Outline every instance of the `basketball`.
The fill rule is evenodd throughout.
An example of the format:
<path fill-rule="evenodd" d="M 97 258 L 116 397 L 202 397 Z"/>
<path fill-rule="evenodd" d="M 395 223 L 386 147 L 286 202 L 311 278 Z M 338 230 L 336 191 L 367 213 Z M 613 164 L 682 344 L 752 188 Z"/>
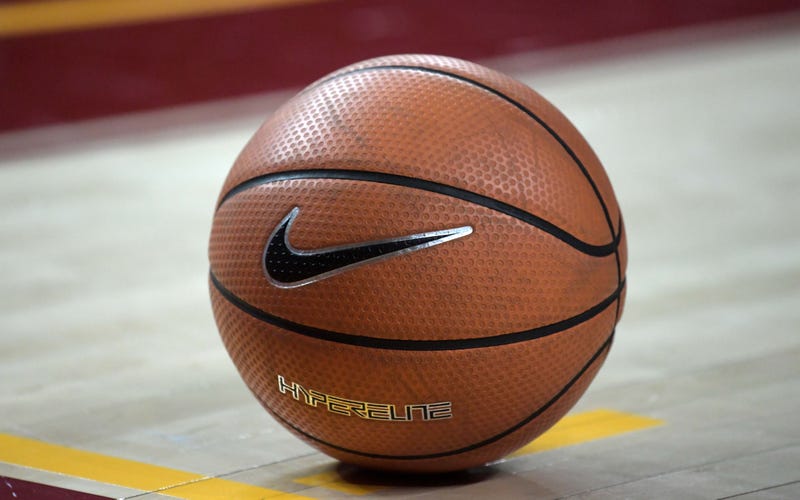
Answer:
<path fill-rule="evenodd" d="M 498 460 L 539 436 L 569 411 L 591 383 L 609 351 L 625 298 L 626 243 L 621 213 L 606 172 L 585 139 L 560 111 L 533 90 L 508 76 L 466 61 L 437 56 L 403 55 L 369 60 L 338 70 L 307 87 L 273 114 L 246 144 L 226 178 L 216 205 L 209 245 L 211 303 L 222 341 L 245 382 L 264 408 L 292 433 L 333 458 L 367 468 L 411 472 L 443 472 L 467 468 Z"/>

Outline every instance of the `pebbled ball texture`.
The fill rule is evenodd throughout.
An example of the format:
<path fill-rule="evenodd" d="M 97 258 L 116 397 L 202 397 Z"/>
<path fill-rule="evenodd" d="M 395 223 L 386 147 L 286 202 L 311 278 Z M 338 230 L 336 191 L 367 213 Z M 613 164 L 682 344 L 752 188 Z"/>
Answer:
<path fill-rule="evenodd" d="M 405 55 L 368 60 L 330 74 L 298 94 L 261 126 L 238 157 L 223 186 L 213 224 L 209 250 L 212 306 L 222 339 L 242 377 L 265 408 L 288 429 L 312 445 L 341 460 L 371 468 L 416 472 L 451 471 L 497 460 L 543 433 L 570 409 L 585 390 L 606 357 L 624 301 L 626 249 L 622 218 L 610 183 L 595 153 L 569 121 L 540 95 L 511 78 L 472 63 L 444 57 Z M 271 280 L 265 266 L 266 245 L 294 208 L 298 209 L 285 234 L 292 253 L 329 251 L 425 233 L 470 226 L 471 233 L 430 246 L 361 263 L 297 286 Z"/>

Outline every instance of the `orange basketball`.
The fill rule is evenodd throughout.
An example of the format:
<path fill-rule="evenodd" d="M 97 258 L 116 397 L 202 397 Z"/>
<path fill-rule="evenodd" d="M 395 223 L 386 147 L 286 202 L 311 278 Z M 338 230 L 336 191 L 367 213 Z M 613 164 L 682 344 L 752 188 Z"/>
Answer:
<path fill-rule="evenodd" d="M 284 426 L 310 444 L 339 460 L 371 468 L 416 472 L 452 471 L 496 460 L 531 441 L 558 421 L 585 391 L 607 355 L 624 302 L 626 247 L 620 210 L 603 167 L 583 137 L 559 111 L 533 90 L 505 75 L 471 63 L 444 57 L 405 55 L 374 59 L 341 69 L 306 88 L 265 122 L 241 152 L 221 190 L 210 238 L 210 294 L 221 337 L 241 375 L 263 406 Z"/>

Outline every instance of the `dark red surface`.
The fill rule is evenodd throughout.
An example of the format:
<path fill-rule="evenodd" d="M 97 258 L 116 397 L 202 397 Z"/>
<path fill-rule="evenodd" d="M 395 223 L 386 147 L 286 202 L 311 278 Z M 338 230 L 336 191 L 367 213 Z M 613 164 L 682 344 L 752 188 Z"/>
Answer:
<path fill-rule="evenodd" d="M 0 476 L 0 500 L 12 499 L 17 500 L 62 500 L 66 499 L 75 500 L 108 500 L 109 497 L 100 496 L 48 485 L 2 476 Z"/>
<path fill-rule="evenodd" d="M 261 92 L 305 84 L 338 67 L 373 56 L 395 53 L 435 53 L 471 59 L 600 40 L 651 31 L 799 9 L 799 0 L 639 0 L 555 1 L 533 0 L 441 0 L 345 0 L 209 17 L 0 39 L 0 131 Z"/>

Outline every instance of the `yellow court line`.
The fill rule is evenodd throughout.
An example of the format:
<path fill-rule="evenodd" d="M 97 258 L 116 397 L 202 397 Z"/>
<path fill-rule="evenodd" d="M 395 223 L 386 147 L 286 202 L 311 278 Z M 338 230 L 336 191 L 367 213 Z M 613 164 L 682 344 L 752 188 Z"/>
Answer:
<path fill-rule="evenodd" d="M 331 470 L 322 473 L 301 477 L 294 480 L 294 482 L 308 486 L 319 487 L 353 495 L 362 495 L 375 492 L 387 488 L 387 486 L 381 485 L 358 484 L 344 480 L 336 471 Z"/>
<path fill-rule="evenodd" d="M 218 478 L 212 478 L 202 475 L 99 454 L 21 437 L 0 433 L 0 462 L 71 476 L 143 491 L 154 491 L 178 498 L 195 500 L 218 498 L 255 499 L 305 499 L 306 497 Z"/>
<path fill-rule="evenodd" d="M 174 497 L 194 500 L 220 498 L 257 499 L 302 499 L 307 497 L 218 478 L 213 478 L 197 474 L 99 454 L 21 437 L 0 433 L 0 462 L 71 476 L 143 491 L 153 491 Z M 529 444 L 509 456 L 510 458 L 596 440 L 664 424 L 662 420 L 610 410 L 596 410 L 588 412 L 566 416 L 547 432 Z M 384 489 L 386 485 L 355 484 L 344 480 L 334 471 L 294 479 L 297 483 L 329 489 L 352 495 L 362 495 Z"/>
<path fill-rule="evenodd" d="M 273 8 L 310 3 L 318 3 L 324 0 L 38 0 L 32 1 L 7 3 L 0 5 L 0 37 L 4 36 L 27 35 L 120 25 L 142 22 L 219 14 L 266 8 Z"/>
<path fill-rule="evenodd" d="M 665 424 L 663 420 L 638 415 L 603 409 L 599 409 L 564 417 L 548 431 L 524 447 L 511 454 L 508 458 L 540 452 L 600 439 Z"/>

